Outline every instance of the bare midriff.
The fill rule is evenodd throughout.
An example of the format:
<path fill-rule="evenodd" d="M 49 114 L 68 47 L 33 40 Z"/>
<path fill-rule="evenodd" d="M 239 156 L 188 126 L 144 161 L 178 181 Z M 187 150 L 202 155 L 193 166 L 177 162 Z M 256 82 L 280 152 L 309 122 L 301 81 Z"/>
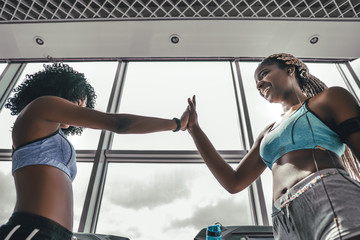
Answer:
<path fill-rule="evenodd" d="M 24 167 L 15 171 L 14 176 L 17 194 L 17 199 L 14 212 L 25 212 L 39 215 L 55 221 L 72 232 L 73 222 L 73 199 L 72 184 L 70 179 L 66 173 L 54 167 L 45 165 L 33 165 L 31 166 Z"/>
<path fill-rule="evenodd" d="M 272 167 L 273 185 L 273 194 L 274 200 L 278 199 L 281 196 L 289 189 L 304 178 L 313 173 L 317 171 L 314 159 L 315 159 L 319 170 L 330 168 L 335 168 L 344 169 L 341 158 L 334 153 L 329 151 L 325 151 L 316 149 L 303 149 L 290 152 L 284 155 L 276 161 Z"/>

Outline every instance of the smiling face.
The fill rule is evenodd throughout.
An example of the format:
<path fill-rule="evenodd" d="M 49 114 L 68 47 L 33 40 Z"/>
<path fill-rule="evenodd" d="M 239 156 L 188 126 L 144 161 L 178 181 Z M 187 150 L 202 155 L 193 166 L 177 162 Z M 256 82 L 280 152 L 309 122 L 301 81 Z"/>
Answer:
<path fill-rule="evenodd" d="M 273 64 L 269 65 L 261 65 L 256 69 L 255 74 L 255 78 L 258 90 L 261 96 L 265 98 L 268 102 L 282 102 L 290 93 L 293 89 L 293 80 L 290 75 L 288 69 L 291 74 L 291 68 L 283 69 L 279 68 L 277 64 Z"/>

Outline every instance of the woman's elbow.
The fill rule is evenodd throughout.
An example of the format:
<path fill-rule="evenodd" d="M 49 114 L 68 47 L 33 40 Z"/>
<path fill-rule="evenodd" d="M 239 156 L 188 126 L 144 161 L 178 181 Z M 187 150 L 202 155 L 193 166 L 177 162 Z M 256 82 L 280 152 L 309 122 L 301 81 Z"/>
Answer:
<path fill-rule="evenodd" d="M 241 191 L 237 191 L 236 189 L 225 189 L 231 194 L 236 194 L 240 192 Z"/>
<path fill-rule="evenodd" d="M 244 189 L 244 187 L 237 185 L 232 185 L 225 188 L 230 194 L 236 194 L 240 192 Z"/>

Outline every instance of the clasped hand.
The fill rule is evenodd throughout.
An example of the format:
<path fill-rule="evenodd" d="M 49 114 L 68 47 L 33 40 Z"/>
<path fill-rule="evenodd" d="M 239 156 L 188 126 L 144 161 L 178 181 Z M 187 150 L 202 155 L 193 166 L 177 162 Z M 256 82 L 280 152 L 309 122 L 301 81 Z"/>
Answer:
<path fill-rule="evenodd" d="M 180 120 L 181 122 L 181 129 L 182 131 L 189 130 L 191 131 L 193 127 L 194 127 L 198 126 L 198 122 L 196 108 L 196 101 L 195 94 L 192 98 L 188 98 L 188 105 L 186 109 L 182 115 Z"/>

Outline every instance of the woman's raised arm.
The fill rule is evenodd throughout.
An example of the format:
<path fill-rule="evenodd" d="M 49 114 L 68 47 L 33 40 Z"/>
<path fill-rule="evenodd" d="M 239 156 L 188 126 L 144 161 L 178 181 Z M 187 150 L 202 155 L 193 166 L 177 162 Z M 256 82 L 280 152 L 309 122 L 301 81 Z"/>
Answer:
<path fill-rule="evenodd" d="M 259 177 L 261 173 L 265 170 L 266 166 L 262 160 L 259 153 L 259 146 L 263 135 L 265 131 L 262 134 L 256 141 L 252 148 L 241 161 L 235 171 L 222 157 L 221 157 L 199 125 L 197 117 L 195 95 L 192 99 L 188 99 L 189 107 L 189 117 L 188 130 L 194 141 L 197 148 L 209 169 L 221 185 L 229 192 L 233 194 L 241 191 L 251 184 L 255 180 Z"/>

